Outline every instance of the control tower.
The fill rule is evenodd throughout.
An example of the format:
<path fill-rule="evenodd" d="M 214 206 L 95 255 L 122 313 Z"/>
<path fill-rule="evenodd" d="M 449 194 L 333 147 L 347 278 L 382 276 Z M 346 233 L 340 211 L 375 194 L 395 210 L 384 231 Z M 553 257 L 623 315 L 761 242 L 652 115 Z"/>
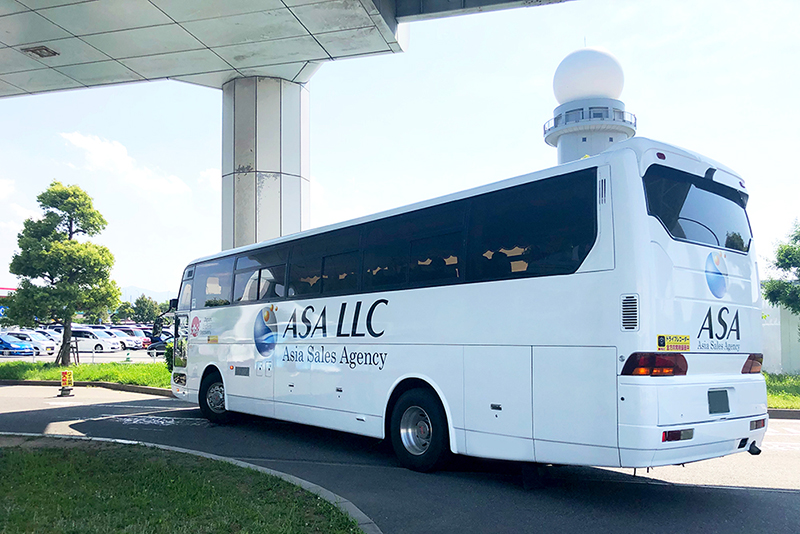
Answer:
<path fill-rule="evenodd" d="M 584 48 L 571 53 L 560 63 L 554 75 L 553 90 L 559 105 L 554 111 L 554 117 L 544 125 L 544 137 L 546 143 L 558 149 L 558 163 L 562 164 L 600 153 L 614 143 L 633 137 L 636 131 L 636 116 L 626 111 L 624 103 L 619 100 L 624 84 L 624 77 L 621 65 L 614 56 L 604 50 L 595 48 Z"/>

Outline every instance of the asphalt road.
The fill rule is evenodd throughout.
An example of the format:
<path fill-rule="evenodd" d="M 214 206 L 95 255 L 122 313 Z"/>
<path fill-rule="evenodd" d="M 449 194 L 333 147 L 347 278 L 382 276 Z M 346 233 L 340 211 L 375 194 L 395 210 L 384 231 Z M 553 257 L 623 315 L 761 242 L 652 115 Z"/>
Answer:
<path fill-rule="evenodd" d="M 172 399 L 92 388 L 76 388 L 74 397 L 58 398 L 56 387 L 0 386 L 0 431 L 82 435 L 145 441 L 198 450 L 242 460 L 304 478 L 350 500 L 375 521 L 385 534 L 422 533 L 612 532 L 617 533 L 796 533 L 800 531 L 800 420 L 771 420 L 761 456 L 755 457 L 745 453 L 679 467 L 658 468 L 649 472 L 592 468 L 554 467 L 548 469 L 549 482 L 543 489 L 524 490 L 520 464 L 459 458 L 448 469 L 432 474 L 420 474 L 398 467 L 390 446 L 377 440 L 267 419 L 243 416 L 233 425 L 215 426 L 202 419 L 197 407 Z"/>

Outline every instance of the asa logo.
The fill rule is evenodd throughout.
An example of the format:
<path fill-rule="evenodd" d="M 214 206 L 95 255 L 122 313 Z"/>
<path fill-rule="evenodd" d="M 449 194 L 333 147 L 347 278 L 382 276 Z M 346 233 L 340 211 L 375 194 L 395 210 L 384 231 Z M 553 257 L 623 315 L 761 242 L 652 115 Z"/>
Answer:
<path fill-rule="evenodd" d="M 727 277 L 727 267 L 722 253 L 717 251 L 709 254 L 706 261 L 705 269 L 706 281 L 711 292 L 715 297 L 720 299 L 724 297 L 727 291 L 728 280 Z"/>
<path fill-rule="evenodd" d="M 274 351 L 278 340 L 276 314 L 277 306 L 271 305 L 261 310 L 261 312 L 257 314 L 254 326 L 254 339 L 257 350 L 262 356 L 267 357 L 271 356 Z"/>

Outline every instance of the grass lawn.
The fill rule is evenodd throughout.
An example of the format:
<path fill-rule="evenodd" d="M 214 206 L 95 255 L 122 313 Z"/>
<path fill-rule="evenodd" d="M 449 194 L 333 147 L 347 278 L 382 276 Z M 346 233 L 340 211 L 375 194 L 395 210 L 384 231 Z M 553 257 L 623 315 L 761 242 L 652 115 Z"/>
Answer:
<path fill-rule="evenodd" d="M 362 533 L 354 520 L 327 501 L 273 476 L 221 462 L 147 447 L 43 438 L 12 438 L 22 443 L 0 449 L 0 532 L 9 533 L 35 532 L 40 533 L 285 533 Z"/>
<path fill-rule="evenodd" d="M 165 364 L 161 363 L 143 364 L 102 363 L 74 365 L 68 368 L 73 371 L 73 377 L 75 381 L 99 381 L 167 388 L 170 387 L 170 374 Z M 60 380 L 63 368 L 50 363 L 35 363 L 15 361 L 0 363 L 0 379 L 29 380 Z"/>
<path fill-rule="evenodd" d="M 768 405 L 770 408 L 783 409 L 800 409 L 800 375 L 772 374 L 764 373 L 767 385 L 768 399 Z"/>

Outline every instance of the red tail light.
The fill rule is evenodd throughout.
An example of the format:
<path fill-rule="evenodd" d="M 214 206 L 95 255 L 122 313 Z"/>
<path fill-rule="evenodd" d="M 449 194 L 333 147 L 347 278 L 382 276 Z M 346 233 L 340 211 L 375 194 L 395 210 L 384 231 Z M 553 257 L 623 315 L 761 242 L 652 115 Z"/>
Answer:
<path fill-rule="evenodd" d="M 761 372 L 763 360 L 763 354 L 750 354 L 741 371 L 742 374 L 759 373 Z"/>
<path fill-rule="evenodd" d="M 684 356 L 679 353 L 634 353 L 629 357 L 624 366 L 621 374 L 631 376 L 680 376 L 687 375 L 688 365 Z"/>

